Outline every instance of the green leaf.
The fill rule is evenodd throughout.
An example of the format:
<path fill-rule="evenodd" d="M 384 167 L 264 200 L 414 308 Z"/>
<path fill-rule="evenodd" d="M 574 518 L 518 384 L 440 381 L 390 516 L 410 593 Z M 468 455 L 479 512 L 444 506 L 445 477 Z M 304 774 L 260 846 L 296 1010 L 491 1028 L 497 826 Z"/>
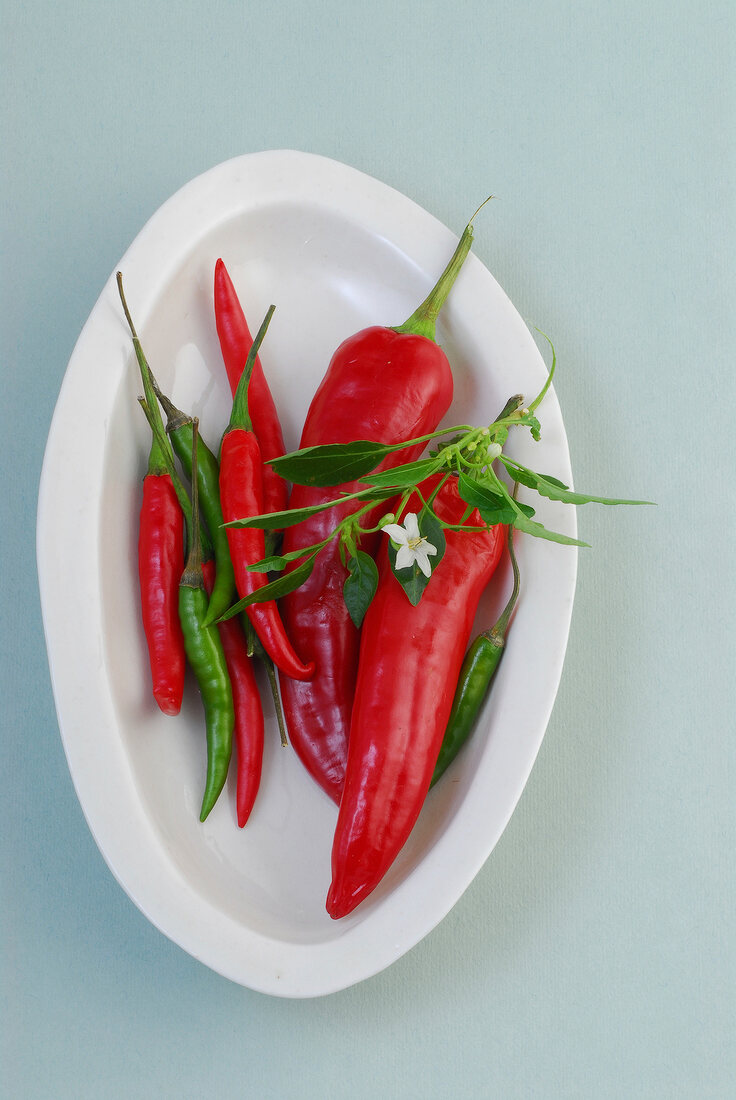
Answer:
<path fill-rule="evenodd" d="M 300 485 L 319 487 L 333 486 L 354 480 L 373 471 L 385 455 L 395 448 L 369 440 L 360 440 L 345 444 L 327 444 L 308 447 L 271 460 L 270 464 L 284 479 Z"/>
<path fill-rule="evenodd" d="M 363 551 L 357 550 L 347 563 L 349 575 L 346 579 L 343 589 L 344 599 L 351 618 L 356 628 L 360 628 L 366 612 L 372 600 L 378 585 L 378 569 L 374 560 L 371 556 Z"/>
<path fill-rule="evenodd" d="M 277 512 L 263 514 L 234 520 L 227 522 L 223 526 L 236 529 L 247 528 L 256 528 L 266 530 L 280 530 L 298 523 L 322 510 L 323 506 L 319 505 L 297 509 L 289 509 Z"/>
<path fill-rule="evenodd" d="M 404 589 L 412 605 L 417 605 L 430 579 L 425 576 L 415 562 L 409 567 L 397 570 L 395 565 L 397 552 L 393 545 L 389 543 L 388 555 L 391 568 L 396 578 Z M 440 522 L 431 510 L 424 508 L 418 516 L 418 522 L 420 534 L 437 549 L 437 554 L 430 559 L 433 573 L 443 556 L 446 548 L 446 541 L 443 529 Z"/>
<path fill-rule="evenodd" d="M 327 540 L 321 543 L 299 548 L 282 555 L 275 554 L 266 556 L 261 560 L 247 567 L 248 571 L 261 573 L 268 572 L 281 572 L 292 562 L 297 561 L 307 555 L 319 550 L 326 544 Z"/>
<path fill-rule="evenodd" d="M 557 532 L 552 531 L 546 528 L 539 522 L 530 518 L 526 515 L 520 509 L 513 522 L 513 526 L 519 530 L 538 537 L 561 544 L 588 547 L 589 544 Z"/>
<path fill-rule="evenodd" d="M 509 521 L 516 529 L 547 540 L 567 545 L 588 546 L 588 544 L 560 533 L 552 531 L 546 528 L 539 522 L 531 518 L 534 514 L 533 510 L 517 501 L 509 491 L 507 487 L 500 479 L 496 479 L 498 492 L 503 496 L 514 513 L 513 518 Z"/>
<path fill-rule="evenodd" d="M 551 484 L 561 489 L 566 490 L 569 488 L 566 484 L 550 475 L 543 475 L 544 479 Z"/>
<path fill-rule="evenodd" d="M 513 523 L 516 515 L 516 509 L 506 496 L 492 488 L 473 479 L 461 471 L 458 481 L 458 491 L 461 498 L 472 507 L 476 508 L 487 523 L 492 524 L 506 524 Z"/>
<path fill-rule="evenodd" d="M 292 571 L 261 587 L 251 594 L 243 598 L 233 605 L 215 621 L 223 622 L 237 615 L 251 605 L 277 599 L 298 588 L 306 581 L 311 574 L 316 556 L 318 551 L 314 551 L 302 564 Z"/>
<path fill-rule="evenodd" d="M 427 458 L 404 464 L 391 469 L 368 475 L 360 479 L 377 488 L 401 488 L 412 487 L 439 470 L 445 465 L 444 455 L 441 459 Z"/>
<path fill-rule="evenodd" d="M 501 460 L 515 480 L 526 486 L 535 490 L 541 495 L 551 500 L 578 505 L 592 502 L 607 505 L 641 505 L 653 503 L 648 501 L 610 498 L 571 491 L 559 480 L 549 475 L 538 474 L 502 455 Z"/>
<path fill-rule="evenodd" d="M 313 516 L 350 500 L 364 500 L 383 499 L 393 495 L 393 490 L 389 488 L 366 486 L 364 490 L 344 495 L 322 503 L 297 509 L 288 509 L 277 512 L 261 514 L 256 516 L 238 519 L 222 524 L 226 527 L 239 528 L 255 528 L 267 530 L 281 530 L 299 523 Z"/>
<path fill-rule="evenodd" d="M 541 438 L 541 426 L 539 421 L 534 415 L 529 415 L 528 417 L 524 417 L 522 422 L 529 428 L 532 436 L 535 441 L 539 442 Z"/>

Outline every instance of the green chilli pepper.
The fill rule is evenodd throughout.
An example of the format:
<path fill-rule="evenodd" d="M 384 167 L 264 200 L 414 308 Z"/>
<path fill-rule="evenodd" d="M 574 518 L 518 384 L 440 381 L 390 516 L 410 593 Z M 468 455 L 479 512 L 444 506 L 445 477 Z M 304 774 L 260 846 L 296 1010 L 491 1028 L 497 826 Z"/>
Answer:
<path fill-rule="evenodd" d="M 192 481 L 192 529 L 189 534 L 190 551 L 179 589 L 179 613 L 187 657 L 198 683 L 205 712 L 207 751 L 207 775 L 199 821 L 205 821 L 225 785 L 231 756 L 235 716 L 232 690 L 224 651 L 217 627 L 205 625 L 210 605 L 203 581 L 199 516 L 197 462 L 199 456 L 198 439 L 198 420 L 192 421 L 192 453 L 190 457 L 194 475 Z"/>
<path fill-rule="evenodd" d="M 480 634 L 472 643 L 463 661 L 449 718 L 431 782 L 432 787 L 448 768 L 470 736 L 504 650 L 509 624 L 519 595 L 519 570 L 513 546 L 513 528 L 509 526 L 507 538 L 508 549 L 513 571 L 513 586 L 510 598 L 500 617 L 491 629 Z"/>
<path fill-rule="evenodd" d="M 203 625 L 209 603 L 205 589 L 198 586 L 185 570 L 179 589 L 179 612 L 187 657 L 199 685 L 205 712 L 207 744 L 207 777 L 199 820 L 204 821 L 213 807 L 225 784 L 231 756 L 234 721 L 233 697 L 224 654 L 217 627 Z"/>

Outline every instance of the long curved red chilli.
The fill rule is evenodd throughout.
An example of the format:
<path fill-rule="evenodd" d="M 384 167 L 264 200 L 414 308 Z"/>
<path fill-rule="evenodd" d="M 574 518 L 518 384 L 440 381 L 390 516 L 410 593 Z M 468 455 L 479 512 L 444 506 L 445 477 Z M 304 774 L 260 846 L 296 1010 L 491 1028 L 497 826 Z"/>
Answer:
<path fill-rule="evenodd" d="M 216 326 L 222 354 L 231 389 L 234 395 L 253 342 L 244 312 L 229 274 L 222 259 L 218 259 L 215 267 L 214 280 L 214 302 Z M 256 357 L 249 385 L 248 403 L 253 429 L 259 444 L 264 462 L 283 455 L 285 450 L 282 431 L 276 407 L 259 358 Z M 263 500 L 265 512 L 275 512 L 287 509 L 288 486 L 270 465 L 263 468 Z"/>
<path fill-rule="evenodd" d="M 480 596 L 499 563 L 506 531 L 500 526 L 483 531 L 446 531 L 446 548 L 418 604 L 413 607 L 389 566 L 386 537 L 379 553 L 379 586 L 363 622 L 345 782 L 332 849 L 332 881 L 326 902 L 329 915 L 337 919 L 349 913 L 375 889 L 407 840 L 426 798 L 452 704 L 453 696 Z M 451 524 L 461 524 L 467 507 L 458 494 L 455 478 L 445 481 L 433 503 L 438 517 Z M 464 522 L 470 527 L 484 526 L 476 510 Z M 437 482 L 436 477 L 421 485 L 425 500 Z M 406 511 L 420 512 L 422 502 L 414 497 Z"/>
<path fill-rule="evenodd" d="M 250 815 L 259 789 L 262 771 L 264 739 L 264 717 L 252 659 L 248 654 L 246 638 L 237 619 L 233 618 L 217 624 L 225 655 L 232 688 L 235 716 L 234 738 L 237 766 L 236 805 L 238 825 L 244 827 Z M 215 573 L 215 562 L 209 559 L 201 565 L 207 594 L 211 594 Z"/>
<path fill-rule="evenodd" d="M 182 512 L 170 476 L 164 473 L 148 473 L 144 479 L 139 522 L 138 561 L 142 616 L 150 663 L 154 699 L 163 713 L 173 716 L 179 713 L 182 701 L 186 663 L 184 643 L 178 612 L 179 583 L 184 567 L 184 525 Z"/>

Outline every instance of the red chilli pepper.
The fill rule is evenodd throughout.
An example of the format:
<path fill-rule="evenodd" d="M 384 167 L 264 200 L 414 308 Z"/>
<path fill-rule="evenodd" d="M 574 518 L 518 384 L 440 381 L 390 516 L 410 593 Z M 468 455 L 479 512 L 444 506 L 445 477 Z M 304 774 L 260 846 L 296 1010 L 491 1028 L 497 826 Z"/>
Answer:
<path fill-rule="evenodd" d="M 263 514 L 262 459 L 260 448 L 251 424 L 248 408 L 248 385 L 251 368 L 273 312 L 271 306 L 253 345 L 235 395 L 230 423 L 222 438 L 219 481 L 221 506 L 225 523 Z M 309 679 L 314 673 L 314 663 L 303 664 L 288 639 L 275 600 L 247 605 L 246 612 L 263 647 L 279 670 L 287 677 Z M 249 571 L 249 567 L 266 557 L 264 529 L 227 527 L 226 531 L 238 594 L 245 599 L 267 583 L 267 574 Z"/>
<path fill-rule="evenodd" d="M 184 640 L 179 617 L 179 583 L 184 567 L 184 518 L 162 446 L 154 433 L 149 455 L 147 472 L 143 482 L 143 493 L 139 519 L 138 560 L 142 616 L 150 663 L 154 699 L 163 713 L 173 716 L 179 713 L 182 702 L 186 664 Z M 118 278 L 122 297 L 122 281 Z"/>
<path fill-rule="evenodd" d="M 123 287 L 122 272 L 117 272 L 117 282 L 120 299 L 129 327 L 148 402 L 142 402 L 153 433 L 139 516 L 138 561 L 142 617 L 150 664 L 154 699 L 163 713 L 173 716 L 179 713 L 182 701 L 186 666 L 185 645 L 179 617 L 179 580 L 184 568 L 184 516 L 174 480 L 173 458 L 148 378 L 148 366 L 129 311 Z"/>
<path fill-rule="evenodd" d="M 154 699 L 163 713 L 173 716 L 179 713 L 182 701 L 186 662 L 183 637 L 178 612 L 179 580 L 184 568 L 184 528 L 182 512 L 170 476 L 166 473 L 149 472 L 144 479 L 139 528 L 138 557 L 142 615 L 150 662 Z"/>
<path fill-rule="evenodd" d="M 236 810 L 239 827 L 244 827 L 250 815 L 259 789 L 262 771 L 264 740 L 264 717 L 252 659 L 248 653 L 247 642 L 240 623 L 234 618 L 219 623 L 218 628 L 225 656 L 232 689 L 235 714 L 234 738 L 237 760 Z M 214 582 L 215 572 L 215 561 L 211 559 L 202 564 L 205 589 L 210 596 Z"/>
<path fill-rule="evenodd" d="M 505 529 L 500 526 L 477 532 L 446 531 L 446 548 L 418 605 L 412 606 L 388 564 L 388 539 L 379 554 L 380 583 L 363 624 L 344 793 L 340 805 L 332 853 L 332 880 L 327 899 L 327 911 L 336 919 L 349 913 L 376 888 L 407 840 L 426 797 L 452 705 L 455 688 L 472 629 L 479 598 L 497 566 L 504 543 Z M 464 521 L 468 506 L 460 499 L 455 478 L 449 478 L 440 488 L 434 503 L 436 514 L 447 523 L 483 527 L 483 522 L 476 510 Z M 425 499 L 437 482 L 436 477 L 423 485 Z M 406 510 L 420 511 L 421 503 L 413 503 Z"/>
<path fill-rule="evenodd" d="M 426 300 L 405 323 L 397 328 L 372 326 L 347 339 L 335 352 L 307 413 L 300 447 L 367 439 L 390 445 L 434 431 L 450 406 L 453 390 L 452 373 L 446 355 L 435 341 L 435 320 L 469 251 L 473 229 L 468 225 L 448 266 Z M 282 682 L 282 700 L 292 745 L 307 770 L 335 802 L 339 802 L 343 784 L 358 656 L 359 633 L 351 621 L 342 593 L 348 572 L 335 539 L 318 554 L 311 576 L 301 587 L 282 598 L 280 605 L 287 632 L 305 660 L 314 660 L 318 669 L 311 683 Z M 359 507 L 351 501 L 284 530 L 283 554 L 322 541 L 344 517 Z M 290 499 L 291 509 L 314 505 L 364 486 L 351 482 L 328 490 L 295 486 Z M 378 469 L 385 469 L 420 457 L 424 444 L 390 454 Z M 364 523 L 369 527 L 387 508 L 386 503 L 367 515 Z M 373 554 L 379 535 L 363 539 L 361 549 Z"/>
<path fill-rule="evenodd" d="M 233 396 L 236 392 L 238 384 L 253 343 L 245 315 L 229 274 L 222 259 L 218 259 L 215 267 L 214 280 L 214 303 L 216 326 L 223 358 Z M 256 355 L 249 384 L 248 399 L 250 417 L 264 462 L 283 455 L 285 451 L 282 431 L 276 407 L 259 358 Z M 287 507 L 288 489 L 285 481 L 267 464 L 263 469 L 263 505 L 266 512 L 282 511 Z"/>

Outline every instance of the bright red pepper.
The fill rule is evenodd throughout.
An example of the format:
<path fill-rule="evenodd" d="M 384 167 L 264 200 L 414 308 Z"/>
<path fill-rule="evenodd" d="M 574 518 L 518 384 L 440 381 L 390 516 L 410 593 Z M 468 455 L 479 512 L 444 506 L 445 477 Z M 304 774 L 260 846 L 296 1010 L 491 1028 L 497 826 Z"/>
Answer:
<path fill-rule="evenodd" d="M 254 433 L 241 428 L 229 428 L 223 436 L 220 459 L 220 498 L 224 522 L 260 515 L 264 513 L 261 476 L 262 459 Z M 308 679 L 314 674 L 314 662 L 305 664 L 299 659 L 288 638 L 275 600 L 248 605 L 246 612 L 262 645 L 277 667 L 287 678 Z M 264 531 L 257 528 L 226 528 L 238 595 L 243 599 L 268 583 L 267 573 L 249 571 L 248 567 L 264 558 L 266 553 Z"/>
<path fill-rule="evenodd" d="M 142 615 L 151 669 L 154 699 L 162 712 L 172 716 L 179 713 L 182 701 L 186 662 L 184 643 L 178 612 L 179 581 L 184 568 L 184 526 L 182 513 L 170 476 L 166 473 L 149 472 L 144 479 L 139 526 L 138 557 Z"/>
<path fill-rule="evenodd" d="M 236 391 L 230 423 L 222 438 L 220 457 L 219 488 L 224 523 L 264 514 L 261 450 L 250 421 L 248 389 L 250 374 L 255 357 L 273 311 L 272 306 L 252 348 Z M 289 641 L 275 601 L 270 600 L 249 605 L 245 610 L 263 647 L 278 669 L 288 677 L 308 680 L 314 673 L 314 663 L 303 664 Z M 237 591 L 241 599 L 251 595 L 268 582 L 267 574 L 249 571 L 248 567 L 263 559 L 266 555 L 264 530 L 257 528 L 228 528 L 226 530 Z"/>
<path fill-rule="evenodd" d="M 214 302 L 216 326 L 223 358 L 233 397 L 253 343 L 244 312 L 229 274 L 222 259 L 218 259 L 215 267 L 214 280 Z M 250 417 L 264 462 L 284 454 L 285 449 L 282 431 L 276 407 L 259 358 L 256 355 L 249 384 L 248 400 Z M 282 511 L 287 507 L 288 487 L 271 466 L 263 466 L 263 497 L 264 511 L 271 512 Z"/>
<path fill-rule="evenodd" d="M 179 617 L 179 583 L 184 567 L 184 515 L 174 482 L 173 459 L 149 379 L 149 369 L 126 302 L 122 273 L 117 272 L 117 282 L 121 303 L 129 326 L 147 400 L 141 402 L 153 433 L 143 491 L 139 520 L 138 559 L 142 615 L 151 671 L 154 699 L 163 713 L 173 716 L 179 713 L 183 696 L 186 662 L 185 645 Z"/>
<path fill-rule="evenodd" d="M 406 323 L 398 328 L 372 326 L 347 339 L 336 351 L 308 410 L 300 446 L 368 439 L 393 445 L 434 431 L 451 404 L 453 390 L 452 375 L 447 357 L 434 339 L 436 317 L 469 250 L 473 233 L 468 226 L 456 251 L 433 291 Z M 343 585 L 348 574 L 335 539 L 318 554 L 312 574 L 300 588 L 282 598 L 280 605 L 287 632 L 305 660 L 314 660 L 317 670 L 309 685 L 285 680 L 282 684 L 282 700 L 291 742 L 307 770 L 335 802 L 339 802 L 343 785 L 350 720 L 357 667 L 359 634 L 350 618 L 343 598 Z M 322 541 L 342 518 L 359 507 L 351 501 L 284 530 L 283 553 Z M 349 483 L 327 490 L 294 486 L 289 507 L 298 508 L 333 499 L 360 486 Z M 419 457 L 424 445 L 390 454 L 380 468 L 388 468 Z M 360 548 L 371 554 L 377 545 L 377 535 L 364 538 Z M 368 527 L 389 507 L 384 503 L 365 519 Z"/>
<path fill-rule="evenodd" d="M 495 527 L 483 532 L 446 532 L 446 548 L 419 603 L 413 607 L 389 566 L 386 539 L 379 555 L 380 582 L 363 624 L 344 791 L 341 801 L 332 852 L 332 879 L 326 906 L 333 919 L 347 915 L 376 888 L 408 838 L 428 792 L 481 593 L 492 576 L 502 552 L 505 528 Z M 452 524 L 461 524 L 468 507 L 458 495 L 455 478 L 449 478 L 440 489 L 433 506 L 440 519 Z M 474 511 L 465 522 L 469 527 L 484 526 L 481 517 Z M 436 483 L 436 478 L 422 486 L 425 498 Z M 415 500 L 406 510 L 420 512 L 422 503 Z"/>
<path fill-rule="evenodd" d="M 259 788 L 262 770 L 264 739 L 264 717 L 252 659 L 248 653 L 247 642 L 241 626 L 235 617 L 217 624 L 225 656 L 232 689 L 235 717 L 233 737 L 236 750 L 237 766 L 236 804 L 238 826 L 244 827 L 251 813 Z M 215 561 L 211 559 L 202 564 L 205 588 L 209 596 L 213 587 L 215 572 Z"/>

